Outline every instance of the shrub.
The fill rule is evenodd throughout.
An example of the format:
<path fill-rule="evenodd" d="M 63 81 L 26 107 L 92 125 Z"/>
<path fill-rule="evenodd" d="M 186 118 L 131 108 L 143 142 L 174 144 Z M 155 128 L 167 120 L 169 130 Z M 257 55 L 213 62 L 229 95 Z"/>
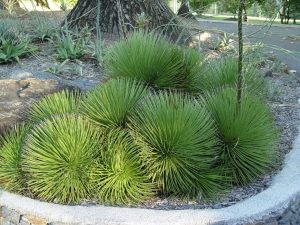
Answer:
<path fill-rule="evenodd" d="M 238 70 L 238 64 L 236 59 L 231 57 L 226 57 L 215 61 L 210 64 L 202 79 L 201 88 L 202 90 L 207 91 L 215 90 L 226 87 L 236 87 L 237 82 Z M 263 93 L 265 90 L 265 86 L 264 81 L 258 70 L 253 67 L 246 66 L 244 72 L 244 85 L 245 89 L 254 93 Z"/>
<path fill-rule="evenodd" d="M 243 184 L 250 182 L 266 172 L 274 161 L 274 157 L 276 156 L 277 134 L 276 130 L 274 126 L 273 119 L 265 103 L 256 97 L 254 97 L 248 93 L 244 93 L 242 100 L 241 106 L 239 111 L 237 111 L 237 95 L 235 90 L 231 89 L 226 89 L 214 95 L 208 95 L 206 98 L 206 104 L 217 124 L 222 142 L 223 148 L 220 157 L 222 163 L 224 167 L 230 169 L 233 179 L 236 183 Z"/>
<path fill-rule="evenodd" d="M 17 125 L 3 136 L 0 141 L 2 144 L 0 148 L 0 183 L 1 187 L 11 191 L 21 192 L 24 187 L 24 180 L 23 173 L 21 167 L 21 151 L 25 138 L 29 131 L 29 126 L 23 124 Z"/>
<path fill-rule="evenodd" d="M 157 88 L 170 88 L 183 89 L 189 91 L 194 91 L 195 80 L 198 80 L 199 72 L 201 65 L 201 56 L 195 51 L 191 49 L 184 49 L 170 43 L 161 37 L 152 33 L 148 33 L 136 32 L 126 39 L 121 41 L 110 48 L 105 56 L 104 60 L 106 71 L 111 77 L 128 77 L 143 81 Z"/>
<path fill-rule="evenodd" d="M 67 114 L 73 113 L 77 112 L 79 106 L 80 98 L 80 97 L 79 93 L 74 92 L 66 90 L 64 90 L 64 91 L 56 93 L 53 94 L 45 97 L 38 102 L 37 102 L 33 104 L 29 113 L 29 119 L 33 122 L 39 122 L 54 115 Z"/>
<path fill-rule="evenodd" d="M 23 168 L 27 175 L 27 181 L 30 191 L 40 199 L 60 203 L 76 203 L 86 198 L 89 192 L 89 178 L 90 168 L 94 161 L 96 154 L 96 150 L 98 146 L 97 140 L 99 139 L 97 130 L 83 117 L 73 115 L 57 116 L 46 120 L 34 128 L 28 139 L 24 148 L 23 157 Z"/>
<path fill-rule="evenodd" d="M 216 170 L 212 170 L 212 165 L 217 154 L 217 142 L 214 124 L 208 113 L 200 104 L 181 94 L 175 94 L 162 92 L 157 95 L 151 96 L 141 103 L 136 109 L 134 114 L 130 117 L 131 129 L 135 132 L 135 136 L 141 148 L 141 154 L 150 172 L 150 175 L 153 181 L 157 182 L 158 186 L 164 193 L 185 196 L 197 196 L 199 193 L 203 196 L 208 196 L 212 194 L 216 194 L 216 190 L 219 190 L 220 186 L 221 177 L 216 174 Z"/>
<path fill-rule="evenodd" d="M 137 203 L 141 202 L 152 195 L 152 191 L 153 185 L 149 183 L 149 179 L 145 172 L 145 168 L 143 168 L 139 156 L 137 147 L 134 143 L 130 135 L 124 131 L 118 129 L 110 131 L 107 138 L 106 144 L 102 146 L 101 153 L 102 155 L 101 160 L 94 168 L 91 175 L 94 189 L 97 191 L 97 195 L 103 202 L 114 204 L 124 204 Z"/>
<path fill-rule="evenodd" d="M 82 110 L 83 114 L 99 125 L 105 127 L 119 126 L 123 126 L 127 119 L 128 114 L 139 100 L 146 95 L 147 95 L 148 91 L 143 84 L 130 79 L 125 79 L 121 79 L 111 80 L 101 85 L 88 93 L 82 104 Z"/>

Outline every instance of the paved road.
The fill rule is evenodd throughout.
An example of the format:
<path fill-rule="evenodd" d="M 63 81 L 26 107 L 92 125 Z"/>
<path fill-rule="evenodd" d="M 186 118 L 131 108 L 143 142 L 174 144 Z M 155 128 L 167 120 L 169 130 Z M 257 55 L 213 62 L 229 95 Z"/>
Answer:
<path fill-rule="evenodd" d="M 271 26 L 252 25 L 244 24 L 244 34 L 248 36 L 253 33 L 256 32 L 254 36 L 248 37 L 251 43 L 261 42 L 269 46 L 277 46 L 284 49 L 291 51 L 296 51 L 300 55 L 300 40 L 294 41 L 289 37 L 296 36 L 300 37 L 300 26 L 292 26 L 286 25 L 275 26 L 269 27 Z M 211 29 L 215 29 L 222 30 L 228 33 L 237 33 L 237 22 L 229 22 L 201 20 L 200 23 L 203 28 Z M 297 70 L 296 74 L 300 77 L 300 56 L 297 57 L 287 54 L 283 52 L 272 49 L 268 49 L 268 51 L 274 51 L 275 54 L 277 54 L 278 58 L 288 65 L 290 70 Z"/>

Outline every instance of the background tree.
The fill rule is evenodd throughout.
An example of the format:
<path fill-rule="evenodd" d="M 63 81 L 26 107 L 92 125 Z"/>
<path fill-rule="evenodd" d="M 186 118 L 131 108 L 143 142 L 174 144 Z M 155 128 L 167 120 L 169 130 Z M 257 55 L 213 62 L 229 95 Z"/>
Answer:
<path fill-rule="evenodd" d="M 264 15 L 270 18 L 274 17 L 278 13 L 278 9 L 279 10 L 277 5 L 276 0 L 266 0 L 262 2 L 261 1 L 260 6 L 262 11 Z"/>
<path fill-rule="evenodd" d="M 239 0 L 221 0 L 220 2 L 222 10 L 223 11 L 229 12 L 233 14 L 235 19 L 235 17 L 238 9 L 239 4 Z"/>
<path fill-rule="evenodd" d="M 204 11 L 212 4 L 218 1 L 219 0 L 190 0 L 189 3 L 190 3 L 190 7 L 195 11 L 200 14 Z"/>
<path fill-rule="evenodd" d="M 235 17 L 237 12 L 238 12 L 239 7 L 240 3 L 240 0 L 220 0 L 221 6 L 221 7 L 223 10 L 224 11 L 232 13 L 234 16 Z M 244 21 L 247 21 L 247 9 L 250 7 L 256 2 L 260 4 L 261 4 L 266 1 L 264 0 L 244 0 L 243 5 L 243 15 Z"/>
<path fill-rule="evenodd" d="M 296 19 L 299 18 L 300 18 L 300 1 L 298 0 L 290 0 L 289 3 L 289 14 L 290 14 L 289 16 L 293 19 L 293 23 L 296 24 Z"/>

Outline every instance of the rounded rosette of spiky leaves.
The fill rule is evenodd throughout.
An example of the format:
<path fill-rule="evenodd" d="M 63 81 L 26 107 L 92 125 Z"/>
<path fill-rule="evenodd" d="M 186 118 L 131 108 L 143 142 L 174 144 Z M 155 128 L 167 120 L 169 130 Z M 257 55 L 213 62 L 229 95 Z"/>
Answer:
<path fill-rule="evenodd" d="M 150 182 L 150 180 L 145 171 L 145 169 L 142 165 L 138 148 L 134 143 L 132 138 L 125 130 L 116 129 L 109 132 L 106 140 L 101 147 L 101 158 L 92 171 L 91 176 L 93 187 L 99 199 L 105 203 L 116 204 L 123 204 L 127 205 L 141 202 L 153 195 L 153 186 Z"/>
<path fill-rule="evenodd" d="M 203 75 L 200 83 L 199 84 L 201 91 L 213 91 L 220 90 L 223 88 L 233 88 L 237 86 L 238 72 L 238 60 L 233 57 L 225 57 L 220 59 L 215 60 L 209 63 L 207 69 Z M 244 83 L 244 88 L 248 91 L 256 94 L 260 94 L 265 93 L 266 88 L 264 80 L 262 76 L 258 70 L 254 67 L 248 64 L 246 64 L 243 71 Z"/>
<path fill-rule="evenodd" d="M 6 132 L 2 138 L 1 136 L 0 145 L 0 186 L 5 189 L 12 191 L 21 192 L 23 189 L 25 184 L 24 179 L 24 175 L 21 166 L 21 150 L 25 139 L 30 129 L 30 125 L 21 124 L 14 127 L 14 128 Z"/>
<path fill-rule="evenodd" d="M 111 47 L 107 53 L 104 60 L 106 71 L 106 73 L 112 77 L 127 77 L 146 82 L 148 84 L 158 89 L 163 88 L 182 89 L 186 91 L 195 91 L 195 81 L 198 81 L 202 65 L 203 57 L 196 51 L 192 49 L 185 49 L 172 44 L 159 35 L 153 33 L 135 32 L 126 39 L 122 40 Z"/>
<path fill-rule="evenodd" d="M 130 127 L 134 133 L 136 139 L 141 148 L 141 154 L 146 166 L 153 181 L 157 183 L 162 192 L 166 194 L 177 195 L 186 197 L 207 196 L 217 193 L 221 188 L 220 183 L 222 179 L 212 167 L 217 153 L 217 145 L 216 130 L 214 123 L 207 110 L 194 100 L 182 94 L 163 92 L 147 98 L 137 106 L 135 111 L 130 118 Z"/>
<path fill-rule="evenodd" d="M 136 104 L 139 101 L 149 93 L 148 89 L 142 83 L 129 79 L 122 78 L 120 79 L 116 79 L 110 80 L 105 83 L 100 85 L 96 88 L 88 93 L 82 104 L 82 113 L 94 122 L 103 127 L 114 127 L 123 126 L 127 119 L 128 114 Z"/>
<path fill-rule="evenodd" d="M 39 101 L 35 103 L 34 103 L 29 112 L 29 118 L 33 123 L 39 122 L 45 119 L 49 118 L 54 115 L 61 115 L 66 114 L 75 113 L 79 110 L 78 109 L 80 101 L 80 94 L 77 92 L 66 90 L 59 92 L 47 96 L 43 98 Z"/>
<path fill-rule="evenodd" d="M 23 169 L 26 173 L 29 190 L 40 199 L 52 202 L 61 203 L 76 203 L 88 196 L 89 190 L 89 179 L 90 167 L 94 162 L 97 151 L 99 136 L 97 129 L 84 117 L 73 115 L 61 115 L 45 120 L 40 124 L 34 127 L 31 133 L 28 137 L 23 152 Z"/>
<path fill-rule="evenodd" d="M 223 167 L 229 169 L 234 182 L 241 184 L 245 184 L 254 180 L 269 170 L 277 154 L 277 146 L 278 140 L 277 131 L 271 114 L 266 104 L 256 97 L 246 92 L 243 93 L 240 108 L 237 104 L 237 94 L 235 89 L 225 89 L 220 92 L 213 94 L 207 95 L 205 99 L 206 104 L 217 124 L 223 147 L 220 157 Z"/>

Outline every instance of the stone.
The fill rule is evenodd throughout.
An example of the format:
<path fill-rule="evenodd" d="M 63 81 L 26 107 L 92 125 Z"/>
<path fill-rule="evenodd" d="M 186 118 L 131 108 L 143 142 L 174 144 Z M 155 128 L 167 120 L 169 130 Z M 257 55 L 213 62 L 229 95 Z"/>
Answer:
<path fill-rule="evenodd" d="M 29 221 L 25 220 L 21 220 L 19 223 L 19 225 L 31 225 Z"/>
<path fill-rule="evenodd" d="M 25 119 L 27 109 L 36 101 L 43 96 L 68 88 L 68 87 L 62 84 L 55 80 L 44 80 L 33 78 L 21 80 L 10 79 L 4 80 L 0 80 L 0 134 L 6 129 L 4 128 L 11 126 L 16 123 Z"/>
<path fill-rule="evenodd" d="M 26 222 L 28 223 L 26 224 L 35 225 L 47 225 L 48 223 L 48 221 L 46 219 L 38 217 L 31 215 L 23 215 L 22 218 L 23 221 Z"/>

